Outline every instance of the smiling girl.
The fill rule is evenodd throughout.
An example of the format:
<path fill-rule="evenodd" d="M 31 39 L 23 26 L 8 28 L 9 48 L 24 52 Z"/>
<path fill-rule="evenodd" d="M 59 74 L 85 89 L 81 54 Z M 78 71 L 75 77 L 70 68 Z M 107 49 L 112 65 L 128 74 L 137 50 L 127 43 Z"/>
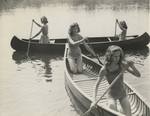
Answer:
<path fill-rule="evenodd" d="M 87 40 L 87 37 L 84 38 L 79 34 L 80 30 L 79 25 L 76 23 L 74 23 L 70 25 L 68 33 L 69 35 L 68 34 L 68 39 L 69 49 L 67 55 L 70 67 L 70 71 L 71 69 L 72 73 L 76 74 L 74 73 L 82 73 L 83 69 L 82 59 L 81 50 L 79 46 L 82 43 L 87 50 L 92 54 L 95 56 L 96 56 L 96 55 L 93 50 L 89 47 L 85 41 L 86 38 Z"/>

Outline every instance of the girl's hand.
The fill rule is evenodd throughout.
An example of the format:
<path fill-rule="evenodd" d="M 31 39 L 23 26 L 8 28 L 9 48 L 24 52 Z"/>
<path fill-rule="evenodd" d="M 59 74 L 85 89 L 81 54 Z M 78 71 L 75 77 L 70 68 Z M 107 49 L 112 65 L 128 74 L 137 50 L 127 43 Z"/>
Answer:
<path fill-rule="evenodd" d="M 32 21 L 35 22 L 34 18 Z"/>
<path fill-rule="evenodd" d="M 97 105 L 97 104 L 94 103 L 97 101 L 93 101 L 91 104 L 90 108 L 91 106 L 91 110 L 92 109 L 98 106 Z"/>
<path fill-rule="evenodd" d="M 130 60 L 128 60 L 127 63 L 128 66 L 132 67 L 134 64 L 134 62 Z"/>
<path fill-rule="evenodd" d="M 84 40 L 88 41 L 88 37 L 85 37 Z"/>

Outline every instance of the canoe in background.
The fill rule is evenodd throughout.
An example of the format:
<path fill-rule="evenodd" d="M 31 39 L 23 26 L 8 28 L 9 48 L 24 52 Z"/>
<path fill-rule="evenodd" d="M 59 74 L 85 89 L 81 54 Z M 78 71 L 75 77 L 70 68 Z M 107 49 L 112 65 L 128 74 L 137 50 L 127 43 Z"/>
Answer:
<path fill-rule="evenodd" d="M 142 46 L 146 46 L 149 43 L 150 39 L 150 38 L 147 32 L 146 32 L 140 36 L 136 35 L 131 36 L 127 36 L 127 38 L 131 38 L 123 41 L 119 41 L 117 37 L 89 37 L 90 44 L 92 45 L 96 52 L 97 51 L 106 50 L 107 47 L 111 45 L 117 45 L 124 49 L 135 48 Z M 53 39 L 53 42 L 50 44 L 43 44 L 37 43 L 40 41 L 35 39 L 33 40 L 31 40 L 29 52 L 47 52 L 52 53 L 56 52 L 60 53 L 59 52 L 63 53 L 65 48 L 65 43 L 67 42 L 67 38 L 62 38 L 58 39 Z M 19 51 L 27 51 L 29 39 L 21 39 L 16 36 L 14 36 L 11 41 L 11 46 L 14 50 Z M 80 46 L 82 50 L 82 52 L 88 52 L 82 44 Z"/>
<path fill-rule="evenodd" d="M 64 70 L 65 80 L 66 90 L 68 94 L 71 98 L 71 102 L 72 100 L 84 114 L 89 108 L 92 101 L 93 95 L 93 89 L 97 79 L 100 68 L 101 70 L 102 65 L 96 63 L 89 58 L 83 55 L 83 69 L 84 69 L 82 74 L 72 74 L 70 71 L 67 57 L 66 56 L 66 55 L 68 48 L 67 45 L 65 49 L 64 60 Z M 137 91 L 128 83 L 125 80 L 124 84 L 125 83 L 126 90 L 128 94 L 128 98 L 131 106 L 132 114 L 134 116 L 150 116 L 150 105 L 148 101 Z M 91 113 L 88 115 L 91 116 L 126 116 L 124 115 L 109 108 L 108 109 L 107 102 L 106 94 L 99 102 L 96 109 L 91 110 Z M 99 98 L 109 86 L 106 79 L 104 79 L 101 83 L 99 87 L 97 98 Z M 120 107 L 119 101 L 118 103 L 118 107 Z"/>

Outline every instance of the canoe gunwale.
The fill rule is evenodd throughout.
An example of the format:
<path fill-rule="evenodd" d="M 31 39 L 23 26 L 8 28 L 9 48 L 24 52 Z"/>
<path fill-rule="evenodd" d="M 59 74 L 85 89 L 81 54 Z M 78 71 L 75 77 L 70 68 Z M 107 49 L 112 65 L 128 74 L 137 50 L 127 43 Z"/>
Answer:
<path fill-rule="evenodd" d="M 129 37 L 133 37 L 133 39 L 130 39 L 122 41 L 117 40 L 113 39 L 115 38 L 114 36 L 106 37 L 89 37 L 90 42 L 93 47 L 95 50 L 96 51 L 101 51 L 106 50 L 107 47 L 114 44 L 115 45 L 117 45 L 123 48 L 124 49 L 134 48 L 138 46 L 138 47 L 142 46 L 146 46 L 149 42 L 150 40 L 149 36 L 147 32 L 145 32 L 145 33 L 139 36 L 135 35 L 131 36 L 126 36 Z M 46 44 L 42 44 L 37 42 L 40 41 L 36 39 L 32 40 L 31 39 L 30 47 L 30 51 L 33 52 L 40 52 L 38 51 L 50 52 L 54 53 L 54 50 L 51 49 L 55 49 L 57 52 L 59 51 L 63 53 L 65 48 L 65 43 L 67 43 L 67 38 L 62 38 L 58 39 L 51 39 L 55 41 L 54 43 Z M 29 39 L 23 39 L 16 37 L 18 36 L 13 36 L 12 40 L 11 41 L 11 46 L 14 50 L 21 51 L 26 51 L 28 46 L 28 43 Z M 87 51 L 83 46 L 81 43 L 81 48 L 82 52 L 87 52 Z M 111 42 L 107 39 L 110 38 L 113 40 Z"/>

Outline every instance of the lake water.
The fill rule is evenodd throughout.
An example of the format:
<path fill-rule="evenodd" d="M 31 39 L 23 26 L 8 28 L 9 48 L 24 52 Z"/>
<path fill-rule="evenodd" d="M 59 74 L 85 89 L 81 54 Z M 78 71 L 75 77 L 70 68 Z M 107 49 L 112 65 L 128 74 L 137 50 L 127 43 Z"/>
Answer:
<path fill-rule="evenodd" d="M 29 38 L 31 30 L 32 19 L 40 23 L 40 17 L 44 15 L 48 18 L 49 32 L 49 38 L 62 38 L 67 36 L 68 28 L 70 24 L 74 22 L 78 22 L 81 30 L 80 34 L 84 36 L 113 36 L 115 33 L 115 20 L 125 20 L 128 26 L 128 31 L 127 35 L 133 35 L 137 34 L 139 35 L 145 32 L 150 32 L 149 27 L 149 0 L 136 0 L 136 2 L 133 0 L 113 0 L 113 2 L 109 0 L 48 0 L 0 0 L 0 71 L 0 115 L 3 116 L 80 116 L 75 110 L 66 92 L 65 87 L 63 65 L 63 54 L 46 54 L 30 53 L 29 55 L 32 61 L 28 59 L 25 53 L 21 52 L 17 52 L 12 49 L 10 45 L 10 42 L 13 36 L 16 35 L 22 38 Z M 150 43 L 147 47 L 141 48 L 135 50 L 131 50 L 125 51 L 126 57 L 132 58 L 144 65 L 134 64 L 141 73 L 141 78 L 137 78 L 127 73 L 126 80 L 135 88 L 150 102 L 150 87 L 149 60 L 150 58 L 149 53 Z M 36 34 L 40 29 L 34 23 L 33 25 L 32 36 Z M 102 62 L 104 59 L 104 53 L 98 53 Z M 116 28 L 116 33 L 119 33 L 120 31 L 119 27 Z M 97 62 L 96 58 L 90 57 L 95 61 Z"/>

